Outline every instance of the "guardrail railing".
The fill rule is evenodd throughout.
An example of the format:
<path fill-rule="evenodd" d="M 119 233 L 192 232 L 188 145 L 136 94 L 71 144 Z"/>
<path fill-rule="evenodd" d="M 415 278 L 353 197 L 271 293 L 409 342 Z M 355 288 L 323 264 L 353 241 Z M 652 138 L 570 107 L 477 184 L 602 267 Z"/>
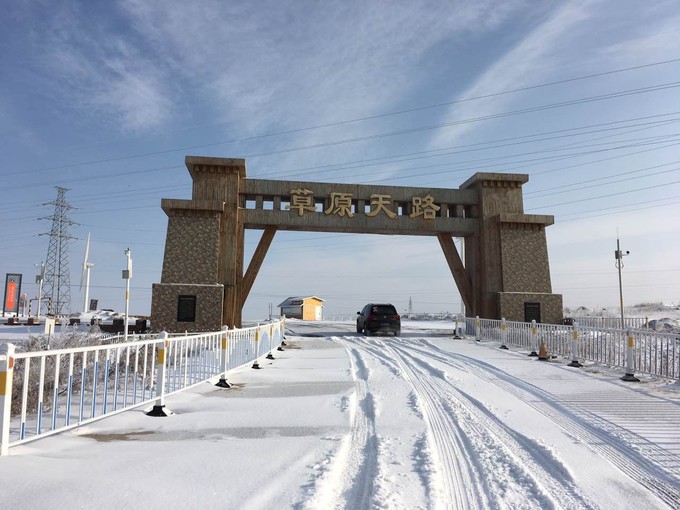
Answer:
<path fill-rule="evenodd" d="M 571 357 L 603 364 L 612 367 L 631 368 L 636 372 L 672 379 L 680 379 L 680 335 L 659 332 L 643 329 L 621 329 L 586 327 L 579 324 L 573 326 L 546 324 L 533 324 L 536 333 L 532 333 L 532 323 L 505 321 L 506 328 L 504 333 L 501 320 L 465 318 L 467 333 L 480 339 L 497 341 L 533 352 L 537 351 L 541 342 L 545 344 L 548 354 L 566 357 Z M 628 367 L 628 352 L 631 337 L 633 341 L 632 352 L 632 367 Z"/>
<path fill-rule="evenodd" d="M 277 321 L 248 328 L 228 330 L 225 326 L 223 331 L 170 337 L 165 333 L 133 342 L 30 352 L 16 352 L 13 344 L 0 345 L 0 455 L 7 455 L 9 447 L 72 428 L 133 408 L 154 403 L 153 410 L 149 414 L 162 415 L 166 396 L 218 377 L 220 386 L 228 386 L 226 379 L 228 371 L 252 362 L 257 367 L 259 358 L 267 356 L 281 344 L 285 325 L 285 317 Z"/>
<path fill-rule="evenodd" d="M 620 329 L 634 328 L 632 329 L 643 328 L 648 323 L 649 319 L 648 317 L 625 317 L 623 321 L 623 328 L 622 326 L 621 317 L 609 317 L 587 316 L 578 316 L 571 318 L 582 327 L 601 328 Z"/>

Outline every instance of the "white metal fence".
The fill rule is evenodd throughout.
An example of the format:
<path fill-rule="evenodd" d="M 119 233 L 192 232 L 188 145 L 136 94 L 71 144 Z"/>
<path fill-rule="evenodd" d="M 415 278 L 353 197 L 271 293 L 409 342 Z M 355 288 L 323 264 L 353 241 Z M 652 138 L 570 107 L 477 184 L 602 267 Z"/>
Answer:
<path fill-rule="evenodd" d="M 575 326 L 544 324 L 536 324 L 534 334 L 531 323 L 506 321 L 506 329 L 504 334 L 501 320 L 465 318 L 467 332 L 484 340 L 493 340 L 530 351 L 537 351 L 541 341 L 545 344 L 548 354 L 568 357 L 600 363 L 612 367 L 626 368 L 628 341 L 627 330 L 600 327 L 586 327 L 579 324 Z M 633 352 L 633 368 L 636 373 L 643 373 L 673 379 L 680 379 L 680 335 L 664 333 L 643 329 L 630 330 L 634 341 Z M 575 350 L 572 354 L 572 340 L 575 340 Z"/>
<path fill-rule="evenodd" d="M 579 325 L 583 327 L 598 328 L 624 329 L 631 328 L 636 329 L 645 327 L 648 322 L 648 317 L 625 317 L 622 326 L 621 317 L 608 317 L 586 316 L 584 317 L 573 317 L 572 319 Z"/>
<path fill-rule="evenodd" d="M 225 385 L 227 371 L 258 360 L 277 348 L 282 342 L 285 323 L 284 319 L 244 329 L 170 337 L 165 333 L 138 341 L 65 349 L 18 353 L 13 344 L 5 344 L 0 352 L 0 455 L 7 455 L 9 447 L 87 423 L 131 408 L 154 403 L 154 410 L 163 408 L 165 396 L 217 377 Z"/>

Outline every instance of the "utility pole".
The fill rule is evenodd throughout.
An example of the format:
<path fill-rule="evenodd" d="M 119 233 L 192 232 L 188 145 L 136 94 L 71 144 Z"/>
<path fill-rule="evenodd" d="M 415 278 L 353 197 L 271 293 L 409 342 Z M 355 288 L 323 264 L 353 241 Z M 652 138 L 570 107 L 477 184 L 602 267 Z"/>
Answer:
<path fill-rule="evenodd" d="M 45 271 L 45 265 L 42 260 L 39 265 L 40 265 L 40 274 L 36 276 L 36 282 L 39 286 L 38 301 L 37 314 L 36 314 L 38 322 L 40 321 L 40 317 L 42 298 L 43 283 L 44 279 Z M 33 264 L 37 267 L 39 264 Z"/>
<path fill-rule="evenodd" d="M 621 328 L 623 330 L 625 330 L 624 305 L 622 285 L 622 272 L 623 262 L 622 257 L 630 254 L 629 250 L 624 252 L 620 249 L 620 243 L 619 238 L 617 232 L 617 248 L 615 252 L 616 266 L 618 270 L 619 289 L 620 299 Z"/>
<path fill-rule="evenodd" d="M 129 306 L 130 281 L 131 277 L 132 268 L 132 264 L 130 248 L 128 247 L 124 252 L 127 258 L 127 269 L 122 271 L 122 276 L 126 281 L 125 309 L 124 330 L 124 342 L 127 342 L 128 336 L 128 328 Z"/>

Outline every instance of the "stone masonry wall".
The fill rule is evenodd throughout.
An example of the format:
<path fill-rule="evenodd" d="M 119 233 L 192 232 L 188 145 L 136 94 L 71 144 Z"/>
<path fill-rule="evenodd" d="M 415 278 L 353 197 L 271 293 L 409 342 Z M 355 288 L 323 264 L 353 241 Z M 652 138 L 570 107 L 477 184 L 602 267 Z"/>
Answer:
<path fill-rule="evenodd" d="M 153 332 L 165 331 L 170 333 L 191 332 L 218 331 L 222 326 L 222 310 L 224 287 L 216 284 L 211 285 L 173 284 L 160 283 L 153 285 L 152 294 L 152 319 L 151 328 Z M 196 295 L 196 322 L 177 322 L 178 300 L 179 295 Z"/>
<path fill-rule="evenodd" d="M 544 229 L 538 225 L 508 224 L 500 224 L 502 268 L 503 274 L 503 292 L 527 292 L 548 293 L 552 292 L 550 279 L 546 237 Z"/>
<path fill-rule="evenodd" d="M 541 293 L 503 292 L 498 294 L 500 316 L 506 320 L 524 322 L 524 304 L 527 302 L 535 302 L 540 303 L 541 309 L 541 322 L 548 324 L 562 324 L 563 318 L 563 303 L 561 294 Z"/>
<path fill-rule="evenodd" d="M 198 214 L 194 211 L 178 211 L 172 213 L 168 220 L 168 226 L 163 267 L 162 282 L 169 283 L 216 284 L 218 280 L 219 220 L 217 215 Z"/>

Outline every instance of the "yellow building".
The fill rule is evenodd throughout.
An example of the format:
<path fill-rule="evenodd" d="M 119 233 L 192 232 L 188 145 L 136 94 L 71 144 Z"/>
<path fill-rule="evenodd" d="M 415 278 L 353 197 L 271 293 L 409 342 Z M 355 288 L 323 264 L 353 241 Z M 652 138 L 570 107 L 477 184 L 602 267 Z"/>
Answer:
<path fill-rule="evenodd" d="M 281 315 L 284 315 L 289 318 L 296 318 L 304 320 L 322 320 L 323 316 L 323 306 L 324 300 L 314 296 L 298 297 L 290 297 L 278 305 Z"/>

